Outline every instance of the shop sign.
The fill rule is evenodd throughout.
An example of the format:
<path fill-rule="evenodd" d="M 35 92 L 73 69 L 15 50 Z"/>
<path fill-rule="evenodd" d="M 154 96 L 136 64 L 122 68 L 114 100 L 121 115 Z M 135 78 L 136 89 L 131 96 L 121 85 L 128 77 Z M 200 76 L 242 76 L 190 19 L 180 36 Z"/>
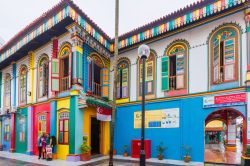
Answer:
<path fill-rule="evenodd" d="M 179 108 L 172 108 L 170 109 L 154 110 L 146 111 L 145 114 L 145 128 L 179 128 Z M 134 112 L 134 128 L 141 128 L 141 111 L 136 111 L 138 112 Z"/>
<path fill-rule="evenodd" d="M 216 96 L 208 96 L 203 98 L 203 108 L 209 108 L 216 107 L 229 106 L 244 105 L 246 101 L 246 93 L 240 93 L 236 94 L 231 94 Z"/>

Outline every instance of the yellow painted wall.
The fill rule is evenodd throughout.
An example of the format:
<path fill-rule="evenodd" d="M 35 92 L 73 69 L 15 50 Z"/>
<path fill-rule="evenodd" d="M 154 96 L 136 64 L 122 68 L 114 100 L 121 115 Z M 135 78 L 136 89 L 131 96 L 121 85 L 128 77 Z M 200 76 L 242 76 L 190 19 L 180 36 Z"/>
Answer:
<path fill-rule="evenodd" d="M 57 132 L 57 139 L 58 139 L 59 137 L 58 134 L 59 130 L 58 126 L 59 122 L 59 113 L 62 111 L 69 111 L 70 105 L 70 99 L 65 99 L 57 101 L 57 130 L 56 128 Z M 66 158 L 69 153 L 69 145 L 65 145 L 57 144 L 57 154 L 58 159 L 66 160 Z M 59 141 L 57 140 L 57 141 L 58 144 Z"/>
<path fill-rule="evenodd" d="M 216 120 L 209 122 L 206 126 L 207 128 L 214 127 L 223 127 L 223 122 L 218 120 Z"/>
<path fill-rule="evenodd" d="M 100 137 L 101 145 L 100 150 L 101 154 L 106 155 L 107 155 L 109 151 L 110 139 L 110 126 L 109 122 L 101 122 L 101 139 Z M 92 107 L 88 107 L 84 109 L 84 115 L 83 120 L 84 118 L 83 134 L 88 137 L 88 145 L 90 145 L 91 137 L 91 117 L 96 117 L 96 108 Z"/>

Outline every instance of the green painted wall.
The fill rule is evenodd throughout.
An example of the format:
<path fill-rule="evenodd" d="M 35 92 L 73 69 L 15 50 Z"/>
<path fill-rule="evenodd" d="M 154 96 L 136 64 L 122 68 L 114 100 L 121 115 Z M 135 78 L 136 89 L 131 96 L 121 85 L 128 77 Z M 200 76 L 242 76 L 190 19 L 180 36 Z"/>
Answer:
<path fill-rule="evenodd" d="M 16 120 L 15 118 L 16 126 L 16 133 L 15 138 L 16 152 L 19 153 L 26 153 L 27 151 L 27 135 L 28 125 L 28 121 L 27 116 L 28 108 L 22 108 L 24 109 L 19 109 L 17 114 L 16 115 Z M 23 132 L 24 134 L 22 138 L 23 138 L 23 140 L 19 140 L 21 139 L 21 133 L 20 135 L 21 130 L 25 131 Z M 23 120 L 23 124 L 25 125 L 21 125 L 21 120 Z"/>

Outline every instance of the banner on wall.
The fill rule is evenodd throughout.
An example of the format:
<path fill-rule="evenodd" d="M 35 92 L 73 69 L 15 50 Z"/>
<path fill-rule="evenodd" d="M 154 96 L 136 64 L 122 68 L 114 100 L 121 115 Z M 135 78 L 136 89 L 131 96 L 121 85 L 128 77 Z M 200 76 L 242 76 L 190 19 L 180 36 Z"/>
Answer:
<path fill-rule="evenodd" d="M 229 106 L 244 105 L 246 101 L 246 93 L 240 93 L 236 94 L 229 94 L 225 95 L 211 96 L 203 97 L 203 108 L 222 107 L 220 106 Z"/>
<path fill-rule="evenodd" d="M 228 142 L 226 143 L 234 145 L 236 144 L 236 125 L 228 125 L 228 135 L 227 133 L 228 137 Z"/>
<path fill-rule="evenodd" d="M 108 109 L 101 107 L 97 107 L 97 120 L 104 121 L 111 121 L 111 117 L 112 111 L 109 109 Z"/>
<path fill-rule="evenodd" d="M 170 109 L 155 110 L 147 111 L 145 113 L 145 128 L 179 128 L 179 108 L 172 108 Z M 141 111 L 136 111 L 138 112 L 134 112 L 134 128 L 141 128 Z"/>

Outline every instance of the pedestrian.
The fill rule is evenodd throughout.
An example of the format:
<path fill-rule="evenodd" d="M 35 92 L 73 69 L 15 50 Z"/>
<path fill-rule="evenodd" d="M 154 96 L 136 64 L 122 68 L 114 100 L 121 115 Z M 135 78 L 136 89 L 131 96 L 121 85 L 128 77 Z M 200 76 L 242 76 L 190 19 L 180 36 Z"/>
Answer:
<path fill-rule="evenodd" d="M 46 159 L 46 133 L 43 133 L 43 136 L 41 137 L 42 149 L 42 153 L 43 159 Z"/>
<path fill-rule="evenodd" d="M 52 148 L 52 154 L 55 153 L 56 139 L 56 137 L 55 136 L 51 136 L 52 144 L 51 142 Z"/>
<path fill-rule="evenodd" d="M 51 139 L 50 134 L 47 134 L 46 139 L 46 152 L 47 160 L 50 161 L 52 160 L 52 137 Z"/>
<path fill-rule="evenodd" d="M 38 143 L 37 141 L 39 155 L 38 159 L 42 158 L 41 157 L 42 151 L 42 144 L 41 139 L 42 135 L 38 136 Z"/>

